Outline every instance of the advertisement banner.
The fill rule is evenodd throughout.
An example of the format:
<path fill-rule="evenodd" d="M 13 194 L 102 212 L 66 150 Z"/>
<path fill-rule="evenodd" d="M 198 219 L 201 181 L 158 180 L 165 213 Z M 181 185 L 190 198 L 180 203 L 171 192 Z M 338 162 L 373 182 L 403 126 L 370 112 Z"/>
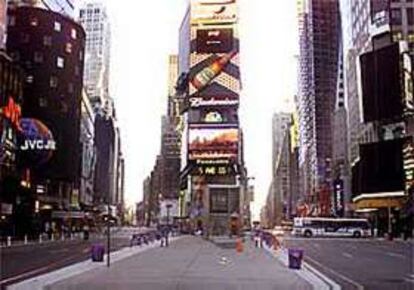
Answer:
<path fill-rule="evenodd" d="M 229 28 L 224 29 L 198 29 L 196 33 L 197 36 L 196 41 L 196 53 L 228 53 L 233 50 L 233 45 L 234 41 L 233 36 L 233 29 Z"/>
<path fill-rule="evenodd" d="M 239 132 L 239 128 L 190 128 L 189 133 L 188 160 L 192 161 L 199 160 L 237 160 L 238 154 Z"/>
<path fill-rule="evenodd" d="M 197 25 L 198 24 L 212 24 L 229 23 L 233 23 L 237 22 L 238 18 L 238 10 L 236 0 L 191 0 L 191 24 Z"/>
<path fill-rule="evenodd" d="M 189 98 L 189 105 L 191 108 L 208 107 L 216 107 L 221 106 L 219 107 L 238 106 L 239 104 L 239 99 L 235 99 L 230 97 L 223 96 L 225 97 L 204 97 L 194 96 Z"/>

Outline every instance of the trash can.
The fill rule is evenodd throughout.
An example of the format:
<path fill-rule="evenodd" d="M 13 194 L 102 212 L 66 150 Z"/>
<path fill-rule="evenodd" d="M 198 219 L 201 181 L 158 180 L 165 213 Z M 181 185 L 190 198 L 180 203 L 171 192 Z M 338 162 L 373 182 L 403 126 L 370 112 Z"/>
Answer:
<path fill-rule="evenodd" d="M 103 262 L 104 256 L 104 246 L 101 244 L 94 244 L 92 245 L 91 254 L 91 258 L 93 262 Z"/>
<path fill-rule="evenodd" d="M 301 267 L 303 256 L 303 250 L 301 249 L 289 249 L 288 252 L 289 268 L 294 269 L 301 269 Z"/>

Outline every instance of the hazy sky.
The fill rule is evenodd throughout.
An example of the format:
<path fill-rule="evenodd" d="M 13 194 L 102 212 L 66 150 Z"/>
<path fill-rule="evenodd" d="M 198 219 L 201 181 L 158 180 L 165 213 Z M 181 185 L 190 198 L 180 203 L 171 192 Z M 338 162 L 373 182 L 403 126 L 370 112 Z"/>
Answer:
<path fill-rule="evenodd" d="M 157 0 L 143 1 L 121 0 L 106 0 L 112 24 L 112 49 L 110 90 L 115 101 L 122 137 L 122 146 L 126 161 L 126 199 L 129 204 L 140 201 L 143 193 L 142 186 L 144 178 L 150 174 L 160 149 L 161 115 L 166 113 L 167 97 L 168 55 L 178 51 L 178 30 L 188 3 L 188 0 Z M 256 217 L 265 199 L 271 179 L 271 121 L 273 112 L 289 110 L 288 99 L 292 100 L 296 90 L 296 63 L 297 45 L 296 0 L 239 0 L 241 15 L 240 19 L 241 39 L 241 69 L 243 90 L 241 94 L 240 116 L 245 136 L 245 157 L 250 176 L 255 176 L 256 197 L 253 209 Z"/>

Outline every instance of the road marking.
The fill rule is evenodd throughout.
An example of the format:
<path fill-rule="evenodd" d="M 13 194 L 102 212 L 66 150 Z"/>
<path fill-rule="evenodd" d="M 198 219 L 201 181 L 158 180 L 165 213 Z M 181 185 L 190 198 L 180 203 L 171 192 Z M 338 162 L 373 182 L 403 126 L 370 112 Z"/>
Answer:
<path fill-rule="evenodd" d="M 387 252 L 386 255 L 393 257 L 396 257 L 406 259 L 406 256 L 399 254 L 391 252 Z"/>
<path fill-rule="evenodd" d="M 302 269 L 298 270 L 294 270 L 296 274 L 303 279 L 313 286 L 313 289 L 322 290 L 340 290 L 341 286 L 331 279 L 308 264 L 302 261 Z M 282 249 L 280 252 L 276 253 L 270 248 L 264 245 L 264 249 L 275 258 L 279 260 L 283 264 L 288 267 L 288 260 L 287 253 L 286 249 Z"/>
<path fill-rule="evenodd" d="M 343 256 L 348 258 L 352 258 L 354 257 L 350 254 L 345 252 L 341 254 L 343 255 Z"/>
<path fill-rule="evenodd" d="M 308 260 L 315 264 L 319 267 L 332 274 L 335 275 L 345 281 L 354 286 L 359 290 L 363 290 L 364 288 L 364 286 L 349 278 L 325 266 L 313 259 L 309 257 L 306 257 L 306 260 Z"/>

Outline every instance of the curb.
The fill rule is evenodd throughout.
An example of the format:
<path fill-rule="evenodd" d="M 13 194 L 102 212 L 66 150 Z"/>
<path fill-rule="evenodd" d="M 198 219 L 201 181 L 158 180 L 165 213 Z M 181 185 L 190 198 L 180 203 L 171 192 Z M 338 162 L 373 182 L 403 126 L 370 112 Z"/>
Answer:
<path fill-rule="evenodd" d="M 316 290 L 338 290 L 342 289 L 340 285 L 307 263 L 302 260 L 302 268 L 298 270 L 293 270 L 296 275 L 297 275 L 306 281 Z M 271 255 L 275 258 L 282 264 L 288 268 L 288 253 L 286 248 L 282 248 L 281 250 L 275 251 L 264 243 L 263 248 Z"/>
<path fill-rule="evenodd" d="M 105 255 L 103 262 L 93 262 L 88 260 L 78 263 L 35 277 L 23 281 L 6 287 L 7 290 L 42 290 L 54 283 L 82 274 L 88 271 L 95 270 L 101 268 L 107 268 L 106 263 L 107 255 Z M 160 247 L 158 243 L 155 242 L 149 245 L 138 247 L 126 247 L 111 254 L 111 263 L 115 263 L 129 257 L 133 256 L 151 249 Z M 183 237 L 182 236 L 173 238 L 169 241 L 173 242 Z"/>

